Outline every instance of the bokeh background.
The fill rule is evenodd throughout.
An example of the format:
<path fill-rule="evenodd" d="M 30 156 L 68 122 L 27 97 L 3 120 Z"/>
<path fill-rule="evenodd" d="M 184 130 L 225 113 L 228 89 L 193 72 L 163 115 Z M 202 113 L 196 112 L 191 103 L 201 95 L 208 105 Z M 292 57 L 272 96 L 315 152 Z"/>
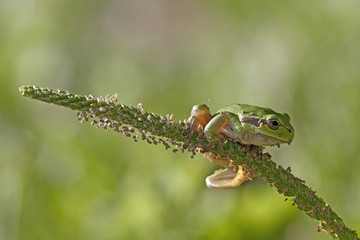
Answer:
<path fill-rule="evenodd" d="M 100 95 L 118 92 L 120 102 L 133 106 L 142 101 L 146 110 L 160 114 L 174 113 L 176 119 L 187 119 L 193 104 L 206 103 L 213 110 L 231 103 L 246 103 L 263 106 L 289 113 L 296 131 L 296 137 L 292 145 L 268 149 L 275 161 L 285 167 L 291 166 L 293 173 L 304 180 L 326 200 L 350 227 L 360 230 L 360 129 L 358 125 L 360 116 L 360 2 L 355 0 L 298 1 L 236 0 L 225 1 L 203 0 L 123 0 L 119 1 L 71 0 L 1 0 L 0 5 L 0 240 L 31 239 L 101 239 L 330 239 L 327 235 L 316 231 L 317 222 L 300 212 L 266 183 L 258 179 L 231 190 L 210 190 L 205 187 L 204 178 L 218 168 L 199 155 L 190 160 L 187 155 L 164 150 L 163 146 L 155 146 L 142 142 L 135 143 L 121 135 L 96 129 L 88 124 L 78 124 L 75 112 L 21 97 L 18 91 L 19 85 L 33 85 L 68 90 L 74 93 Z"/>

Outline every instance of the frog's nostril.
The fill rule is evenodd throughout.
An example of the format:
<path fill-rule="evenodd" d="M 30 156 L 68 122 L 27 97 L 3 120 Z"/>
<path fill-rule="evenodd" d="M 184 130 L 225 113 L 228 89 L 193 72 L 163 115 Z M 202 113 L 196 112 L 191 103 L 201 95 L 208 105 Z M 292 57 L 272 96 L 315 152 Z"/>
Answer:
<path fill-rule="evenodd" d="M 289 129 L 288 130 L 290 134 L 291 132 L 293 131 Z"/>

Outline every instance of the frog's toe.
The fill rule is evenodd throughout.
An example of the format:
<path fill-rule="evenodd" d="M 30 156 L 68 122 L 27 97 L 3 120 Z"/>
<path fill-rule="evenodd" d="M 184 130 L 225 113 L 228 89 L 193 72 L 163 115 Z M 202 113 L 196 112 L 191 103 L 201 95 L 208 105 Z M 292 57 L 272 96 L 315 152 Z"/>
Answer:
<path fill-rule="evenodd" d="M 186 144 L 190 142 L 190 140 L 194 134 L 198 134 L 202 132 L 203 132 L 204 127 L 196 116 L 191 116 L 188 120 L 188 128 Z"/>

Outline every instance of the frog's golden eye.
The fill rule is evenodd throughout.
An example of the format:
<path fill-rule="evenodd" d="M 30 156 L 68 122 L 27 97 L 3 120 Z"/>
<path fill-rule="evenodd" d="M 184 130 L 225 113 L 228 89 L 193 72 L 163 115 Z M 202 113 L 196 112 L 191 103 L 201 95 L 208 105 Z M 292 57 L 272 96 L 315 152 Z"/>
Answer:
<path fill-rule="evenodd" d="M 268 125 L 271 129 L 276 130 L 279 128 L 280 124 L 280 123 L 277 119 L 273 118 L 268 120 Z"/>

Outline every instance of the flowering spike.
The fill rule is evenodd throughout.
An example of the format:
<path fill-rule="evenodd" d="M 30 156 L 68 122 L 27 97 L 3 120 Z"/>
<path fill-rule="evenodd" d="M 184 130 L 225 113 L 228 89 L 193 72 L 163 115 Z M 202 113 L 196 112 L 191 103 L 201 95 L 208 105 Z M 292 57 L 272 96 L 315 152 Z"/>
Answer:
<path fill-rule="evenodd" d="M 117 94 L 96 98 L 91 95 L 85 96 L 72 94 L 66 91 L 59 90 L 55 91 L 47 88 L 41 88 L 34 86 L 22 86 L 19 90 L 22 95 L 34 99 L 79 111 L 78 117 L 81 122 L 85 122 L 91 120 L 91 124 L 98 128 L 102 127 L 106 130 L 112 129 L 126 136 L 131 137 L 133 141 L 137 141 L 137 136 L 141 139 L 155 145 L 160 143 L 164 145 L 166 150 L 173 147 L 173 152 L 181 151 L 182 153 L 186 149 L 190 152 L 189 157 L 193 158 L 196 152 L 204 153 L 205 152 L 220 153 L 216 145 L 209 145 L 207 138 L 202 134 L 192 134 L 189 137 L 189 129 L 186 120 L 182 121 L 172 121 L 173 115 L 160 116 L 153 113 L 149 113 L 144 110 L 142 104 L 138 104 L 136 108 L 126 106 L 117 102 Z M 290 197 L 293 201 L 292 205 L 297 205 L 298 209 L 305 212 L 307 215 L 320 221 L 317 230 L 327 232 L 332 238 L 359 240 L 356 231 L 352 230 L 345 226 L 342 220 L 322 198 L 317 196 L 316 194 L 310 187 L 306 186 L 304 181 L 294 176 L 291 172 L 290 168 L 285 169 L 275 163 L 271 159 L 271 155 L 254 146 L 245 145 L 232 141 L 228 141 L 223 147 L 223 154 L 231 157 L 236 164 L 246 164 L 246 169 L 252 177 L 258 176 L 276 188 L 278 192 L 286 196 L 285 201 Z M 139 132 L 134 132 L 135 128 Z M 244 156 L 248 156 L 247 160 Z"/>

